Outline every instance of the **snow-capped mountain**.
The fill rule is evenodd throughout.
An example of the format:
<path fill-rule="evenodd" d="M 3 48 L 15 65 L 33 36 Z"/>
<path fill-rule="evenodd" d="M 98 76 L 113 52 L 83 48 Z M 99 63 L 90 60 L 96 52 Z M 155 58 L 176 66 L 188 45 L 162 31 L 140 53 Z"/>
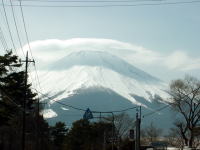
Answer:
<path fill-rule="evenodd" d="M 54 95 L 59 92 L 64 91 L 56 98 L 59 99 L 66 98 L 72 94 L 79 89 L 94 87 L 103 87 L 112 90 L 122 96 L 126 98 L 135 104 L 140 104 L 140 102 L 136 100 L 131 96 L 132 94 L 144 97 L 146 99 L 150 102 L 155 95 L 160 95 L 161 97 L 166 96 L 164 83 L 158 79 L 131 65 L 125 61 L 115 56 L 108 53 L 103 52 L 85 51 L 80 52 L 76 52 L 66 56 L 59 60 L 47 66 L 46 65 L 46 70 L 52 70 L 48 72 L 48 74 L 44 75 L 42 79 L 43 83 L 42 87 L 45 87 L 45 92 Z"/>
<path fill-rule="evenodd" d="M 40 78 L 42 87 L 44 92 L 50 96 L 54 100 L 49 101 L 45 111 L 44 112 L 44 116 L 47 118 L 53 118 L 56 120 L 64 120 L 63 115 L 74 114 L 74 110 L 70 108 L 66 108 L 54 102 L 59 101 L 68 104 L 85 109 L 89 107 L 93 110 L 100 110 L 109 111 L 117 109 L 123 109 L 131 106 L 132 105 L 139 105 L 143 106 L 147 110 L 152 110 L 158 107 L 155 103 L 162 97 L 165 101 L 168 96 L 166 92 L 166 85 L 160 80 L 126 62 L 126 61 L 114 55 L 107 52 L 97 51 L 79 51 L 73 52 L 50 64 L 44 67 L 40 73 Z M 165 103 L 164 100 L 162 106 Z M 80 117 L 80 111 L 79 114 Z"/>

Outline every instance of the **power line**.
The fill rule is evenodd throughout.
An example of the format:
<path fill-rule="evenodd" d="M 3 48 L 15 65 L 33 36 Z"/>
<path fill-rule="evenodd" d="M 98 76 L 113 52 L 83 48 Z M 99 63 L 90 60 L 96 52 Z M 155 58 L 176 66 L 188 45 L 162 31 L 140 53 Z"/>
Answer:
<path fill-rule="evenodd" d="M 45 94 L 44 94 L 40 92 L 35 89 L 38 93 L 47 98 L 55 102 L 64 106 L 66 106 L 80 111 L 84 111 L 84 112 L 87 110 L 80 108 L 70 105 L 64 103 L 54 100 L 50 97 Z M 129 110 L 138 108 L 138 106 L 134 106 L 136 107 L 132 107 L 120 110 L 110 111 L 91 111 L 94 113 L 110 113 L 121 112 L 128 111 Z M 5 95 L 8 99 L 9 98 L 10 101 L 14 104 L 21 109 L 23 110 L 21 111 L 24 111 L 23 108 L 13 101 L 5 92 L 5 90 L 4 92 L 1 88 L 1 90 Z"/>
<path fill-rule="evenodd" d="M 53 101 L 61 105 L 69 107 L 80 111 L 84 111 L 85 113 L 86 109 L 81 108 L 66 104 L 55 100 L 50 97 L 46 94 L 44 94 L 41 92 L 40 92 L 35 89 L 36 91 L 37 92 L 48 99 Z M 138 106 L 133 106 L 135 107 L 132 107 L 120 110 L 108 111 L 91 111 L 94 113 L 111 113 L 124 112 L 129 110 L 138 108 Z"/>
<path fill-rule="evenodd" d="M 0 51 L 2 48 L 6 53 L 6 51 L 3 45 L 1 43 Z M 1 41 L 1 37 L 0 39 Z"/>
<path fill-rule="evenodd" d="M 34 80 L 34 78 L 32 74 L 33 70 L 32 72 L 31 67 L 29 67 L 28 70 L 29 75 L 32 85 L 33 86 L 34 86 L 35 89 L 37 87 L 37 83 L 33 82 Z M 35 81 L 37 81 L 36 79 Z M 33 60 L 34 60 L 34 59 L 33 58 Z M 34 65 L 34 62 L 33 63 Z M 33 83 L 34 83 L 35 84 L 33 84 Z"/>
<path fill-rule="evenodd" d="M 171 2 L 155 3 L 148 3 L 132 4 L 122 4 L 116 5 L 112 4 L 108 5 L 29 5 L 25 4 L 17 5 L 18 4 L 12 5 L 18 7 L 18 6 L 29 7 L 38 8 L 42 7 L 51 8 L 63 8 L 67 7 L 72 8 L 91 8 L 89 7 L 94 8 L 92 7 L 96 8 L 111 7 L 128 7 L 145 6 L 154 6 L 171 5 L 176 5 L 187 4 L 200 3 L 200 1 L 199 0 L 196 0 L 192 1 L 185 1 L 175 2 Z M 6 5 L 9 6 L 11 5 Z"/>
<path fill-rule="evenodd" d="M 170 103 L 169 101 L 169 104 L 154 111 L 150 113 L 148 113 L 144 115 L 143 116 L 143 117 L 148 116 L 163 110 L 166 108 L 168 108 L 171 104 L 172 106 L 173 102 Z M 199 86 L 198 88 L 191 92 L 187 94 L 185 94 L 181 92 L 181 94 L 185 95 L 181 98 L 184 99 L 185 97 L 189 97 L 187 96 L 193 93 L 193 92 L 197 92 L 200 88 Z M 172 97 L 173 95 L 169 93 Z"/>
<path fill-rule="evenodd" d="M 13 3 L 12 5 L 12 0 L 10 0 L 11 10 L 12 10 L 12 14 L 14 21 L 15 26 L 18 38 L 21 50 L 24 57 L 25 57 L 25 56 L 22 44 L 19 34 L 19 31 L 17 25 L 16 18 L 14 12 Z"/>
<path fill-rule="evenodd" d="M 57 101 L 53 99 L 46 94 L 44 94 L 41 92 L 40 92 L 36 89 L 35 88 L 36 92 L 37 92 L 48 99 L 53 101 L 61 105 L 66 106 L 72 108 L 76 110 L 83 111 L 87 111 L 84 109 L 80 108 L 70 105 Z"/>
<path fill-rule="evenodd" d="M 7 51 L 8 47 L 7 42 L 6 42 L 4 34 L 2 29 L 0 25 L 0 36 L 2 44 L 2 46 L 3 46 L 5 51 Z"/>
<path fill-rule="evenodd" d="M 135 106 L 133 107 L 132 107 L 120 110 L 108 111 L 91 111 L 94 113 L 116 113 L 128 111 L 134 109 L 138 108 L 140 106 Z"/>
<path fill-rule="evenodd" d="M 29 50 L 31 54 L 32 59 L 34 60 L 33 54 L 31 49 L 30 42 L 27 30 L 25 20 L 24 14 L 21 2 L 21 0 L 19 0 L 20 4 L 20 7 L 22 18 L 24 29 L 26 36 L 27 43 L 29 48 Z M 35 71 L 38 84 L 40 88 L 41 89 L 42 89 L 40 83 L 38 74 L 37 69 L 35 64 L 34 62 L 34 67 Z M 32 79 L 32 76 L 31 77 Z M 33 83 L 33 80 L 32 81 Z"/>
<path fill-rule="evenodd" d="M 39 78 L 38 73 L 35 62 L 33 65 L 34 65 L 35 73 L 36 75 L 36 79 L 38 83 L 39 89 L 40 87 L 41 93 L 43 91 L 41 86 Z"/>
<path fill-rule="evenodd" d="M 22 19 L 25 33 L 27 42 L 31 55 L 31 56 L 33 60 L 33 55 L 31 49 L 29 40 L 27 31 L 26 26 L 24 15 L 23 10 L 21 3 L 21 0 L 19 1 L 20 3 L 20 7 Z M 13 4 L 13 6 L 14 6 L 14 5 Z"/>
<path fill-rule="evenodd" d="M 149 116 L 161 111 L 169 107 L 171 105 L 167 105 L 165 106 L 160 108 L 154 111 L 143 115 L 143 118 L 147 116 Z"/>
<path fill-rule="evenodd" d="M 11 31 L 9 24 L 7 15 L 4 3 L 4 0 L 2 0 L 2 4 L 4 12 L 5 18 L 6 18 L 6 22 L 9 33 L 13 47 L 17 55 L 17 53 L 16 48 L 14 42 Z"/>
<path fill-rule="evenodd" d="M 3 33 L 3 31 L 0 25 L 0 38 L 3 48 L 5 51 L 6 53 L 8 49 L 8 48 L 7 41 L 6 43 L 5 37 Z"/>

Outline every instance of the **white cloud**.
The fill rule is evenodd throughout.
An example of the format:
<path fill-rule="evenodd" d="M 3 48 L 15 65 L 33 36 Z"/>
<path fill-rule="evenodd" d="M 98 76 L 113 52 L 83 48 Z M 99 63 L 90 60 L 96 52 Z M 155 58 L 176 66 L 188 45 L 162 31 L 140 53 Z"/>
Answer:
<path fill-rule="evenodd" d="M 176 69 L 184 71 L 194 70 L 196 69 L 200 69 L 200 58 L 193 58 L 191 57 L 186 53 L 182 51 L 176 51 L 173 53 L 167 57 L 166 57 L 165 61 L 165 65 L 170 69 Z"/>
<path fill-rule="evenodd" d="M 30 43 L 34 56 L 36 60 L 44 65 L 51 63 L 75 51 L 80 51 L 84 50 L 91 51 L 105 51 L 122 58 L 134 65 L 151 66 L 157 66 L 162 67 L 166 69 L 172 70 L 187 71 L 191 70 L 200 69 L 200 58 L 192 58 L 186 53 L 182 51 L 175 51 L 174 53 L 166 55 L 155 51 L 144 48 L 144 47 L 124 42 L 122 42 L 110 39 L 83 38 L 75 38 L 73 39 L 65 40 L 51 39 L 40 41 L 34 41 Z M 24 49 L 28 49 L 28 45 L 24 45 Z"/>
<path fill-rule="evenodd" d="M 185 64 L 189 59 L 186 53 L 179 51 L 177 51 L 173 53 L 167 57 L 166 56 L 165 62 L 166 66 L 171 69 L 183 68 L 185 65 Z"/>

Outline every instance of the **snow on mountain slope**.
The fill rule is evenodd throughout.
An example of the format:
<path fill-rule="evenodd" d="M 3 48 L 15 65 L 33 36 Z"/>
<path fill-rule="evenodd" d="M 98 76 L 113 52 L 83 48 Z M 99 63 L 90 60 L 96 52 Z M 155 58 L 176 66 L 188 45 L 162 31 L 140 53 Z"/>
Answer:
<path fill-rule="evenodd" d="M 150 82 L 155 81 L 157 82 L 159 80 L 141 70 L 131 65 L 120 58 L 106 52 L 94 51 L 81 51 L 79 52 L 75 52 L 70 54 L 58 61 L 51 65 L 50 69 L 53 70 L 65 70 L 74 66 L 84 66 L 101 67 L 112 70 L 120 74 L 122 74 L 141 81 L 141 82 L 149 80 Z"/>
<path fill-rule="evenodd" d="M 41 84 L 45 92 L 54 97 L 55 100 L 60 100 L 71 96 L 75 94 L 78 89 L 86 89 L 92 87 L 101 87 L 112 90 L 121 96 L 129 100 L 134 104 L 139 105 L 144 105 L 139 101 L 135 99 L 132 95 L 136 95 L 144 98 L 148 101 L 153 101 L 154 97 L 158 95 L 164 98 L 168 96 L 165 91 L 165 84 L 158 79 L 131 65 L 125 61 L 118 57 L 110 54 L 106 52 L 94 51 L 80 51 L 78 52 L 74 52 L 51 64 L 42 69 L 44 70 L 40 72 L 40 79 L 42 82 Z"/>

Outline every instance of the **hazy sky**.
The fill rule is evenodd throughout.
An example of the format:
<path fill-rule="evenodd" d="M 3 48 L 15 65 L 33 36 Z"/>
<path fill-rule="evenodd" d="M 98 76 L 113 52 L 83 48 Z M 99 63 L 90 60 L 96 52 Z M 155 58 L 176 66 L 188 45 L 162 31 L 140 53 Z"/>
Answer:
<path fill-rule="evenodd" d="M 76 38 L 103 39 L 111 39 L 119 42 L 131 44 L 132 46 L 141 47 L 142 50 L 147 50 L 151 53 L 142 59 L 143 54 L 141 57 L 141 61 L 155 57 L 163 58 L 153 62 L 138 63 L 133 61 L 140 61 L 134 57 L 127 57 L 128 61 L 147 72 L 165 81 L 169 81 L 175 78 L 179 78 L 186 74 L 190 74 L 199 77 L 200 73 L 200 2 L 198 3 L 193 3 L 170 5 L 142 6 L 114 7 L 96 7 L 90 8 L 86 7 L 82 8 L 72 7 L 47 8 L 41 7 L 23 7 L 27 29 L 30 41 L 44 40 L 51 39 L 56 39 L 61 41 Z M 107 5 L 107 3 L 89 3 L 61 3 L 27 2 L 23 2 L 22 5 L 82 5 Z M 18 25 L 23 44 L 26 44 L 25 35 L 23 32 L 23 26 L 19 7 L 14 7 Z M 15 40 L 17 40 L 10 7 L 6 6 L 7 13 L 12 32 Z M 1 14 L 0 25 L 2 28 L 7 39 L 9 40 L 8 32 L 6 28 L 6 23 L 3 17 L 3 8 L 1 3 L 0 9 Z M 145 2 L 115 3 L 108 3 L 109 4 L 151 4 L 160 2 L 158 1 L 143 1 Z M 163 0 L 165 2 L 180 2 L 180 0 Z M 9 1 L 5 0 L 5 4 L 9 4 Z M 18 5 L 19 3 L 14 1 L 13 4 Z M 16 42 L 17 48 L 20 45 Z M 184 0 L 189 2 L 192 0 Z"/>

